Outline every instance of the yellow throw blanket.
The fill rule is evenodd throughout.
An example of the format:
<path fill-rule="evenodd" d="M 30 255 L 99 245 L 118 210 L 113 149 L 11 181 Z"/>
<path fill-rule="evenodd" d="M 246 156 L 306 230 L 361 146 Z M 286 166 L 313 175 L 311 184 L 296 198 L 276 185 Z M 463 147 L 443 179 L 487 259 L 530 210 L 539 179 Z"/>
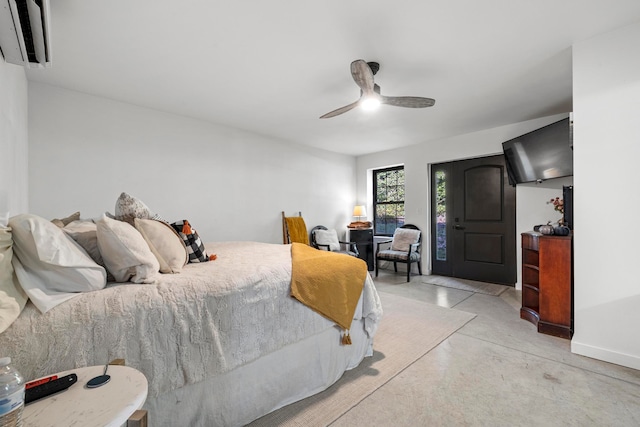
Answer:
<path fill-rule="evenodd" d="M 309 237 L 307 233 L 306 225 L 302 217 L 286 217 L 285 219 L 289 236 L 290 243 L 295 243 L 293 242 L 302 243 L 308 245 L 309 243 Z"/>
<path fill-rule="evenodd" d="M 347 255 L 318 250 L 306 245 L 294 242 L 291 249 L 292 259 L 292 270 L 291 295 L 299 301 L 334 322 L 347 331 L 351 326 L 357 304 L 363 289 L 367 273 L 367 264 L 363 260 Z"/>

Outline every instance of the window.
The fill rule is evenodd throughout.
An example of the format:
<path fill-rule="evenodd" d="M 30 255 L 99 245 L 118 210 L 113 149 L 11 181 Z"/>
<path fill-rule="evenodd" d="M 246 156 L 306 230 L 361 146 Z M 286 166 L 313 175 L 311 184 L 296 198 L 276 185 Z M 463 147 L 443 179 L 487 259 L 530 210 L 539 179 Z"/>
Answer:
<path fill-rule="evenodd" d="M 405 216 L 405 207 L 404 203 L 405 191 L 405 175 L 403 166 L 381 169 L 373 171 L 373 180 L 374 186 L 373 190 L 374 224 L 375 235 L 392 236 L 396 228 L 400 227 L 404 224 Z"/>
<path fill-rule="evenodd" d="M 436 230 L 435 234 L 436 238 L 436 251 L 435 253 L 437 261 L 447 261 L 447 220 L 446 216 L 447 212 L 446 178 L 447 178 L 445 170 L 434 170 L 436 192 L 434 193 L 435 197 L 436 225 Z"/>

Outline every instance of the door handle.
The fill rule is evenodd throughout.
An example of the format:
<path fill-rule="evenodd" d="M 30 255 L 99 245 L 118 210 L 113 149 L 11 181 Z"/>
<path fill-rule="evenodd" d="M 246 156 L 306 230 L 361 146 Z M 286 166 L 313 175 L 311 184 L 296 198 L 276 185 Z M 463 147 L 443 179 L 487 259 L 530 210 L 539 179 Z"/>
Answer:
<path fill-rule="evenodd" d="M 453 224 L 453 228 L 456 230 L 463 230 L 467 227 L 455 224 L 454 226 Z"/>

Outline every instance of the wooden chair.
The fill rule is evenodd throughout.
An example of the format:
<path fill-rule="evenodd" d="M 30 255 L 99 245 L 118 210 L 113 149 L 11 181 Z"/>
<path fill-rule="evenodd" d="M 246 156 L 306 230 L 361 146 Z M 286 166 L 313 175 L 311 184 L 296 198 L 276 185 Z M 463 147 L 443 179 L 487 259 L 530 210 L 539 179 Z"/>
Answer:
<path fill-rule="evenodd" d="M 304 219 L 302 217 L 301 212 L 298 212 L 298 216 L 290 217 L 286 217 L 284 211 L 282 211 L 283 240 L 283 244 L 300 243 L 309 245 L 309 237 Z"/>
<path fill-rule="evenodd" d="M 360 256 L 355 242 L 349 242 L 339 241 L 336 230 L 328 230 L 325 226 L 319 225 L 313 228 L 310 233 L 310 238 L 311 246 L 317 249 L 350 255 L 356 257 Z M 328 233 L 322 233 L 326 231 Z"/>
<path fill-rule="evenodd" d="M 412 224 L 406 224 L 396 229 L 393 239 L 379 242 L 377 243 L 376 252 L 376 278 L 378 275 L 380 261 L 389 261 L 393 262 L 395 271 L 397 274 L 397 264 L 398 262 L 407 264 L 407 282 L 410 282 L 411 263 L 417 263 L 419 274 L 422 275 L 421 266 L 421 255 L 420 251 L 421 245 L 421 232 L 418 227 Z M 380 246 L 386 244 L 391 244 L 389 249 L 380 250 Z"/>

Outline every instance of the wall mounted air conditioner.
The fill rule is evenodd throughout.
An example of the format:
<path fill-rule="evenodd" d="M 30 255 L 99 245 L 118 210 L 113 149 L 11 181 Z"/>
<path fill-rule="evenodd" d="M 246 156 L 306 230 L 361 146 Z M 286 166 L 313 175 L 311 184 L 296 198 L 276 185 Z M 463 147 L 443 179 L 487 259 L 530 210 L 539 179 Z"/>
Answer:
<path fill-rule="evenodd" d="M 44 68 L 51 66 L 51 54 L 49 25 L 50 19 L 49 0 L 0 0 L 0 49 L 6 62 L 25 66 L 31 68 Z"/>

